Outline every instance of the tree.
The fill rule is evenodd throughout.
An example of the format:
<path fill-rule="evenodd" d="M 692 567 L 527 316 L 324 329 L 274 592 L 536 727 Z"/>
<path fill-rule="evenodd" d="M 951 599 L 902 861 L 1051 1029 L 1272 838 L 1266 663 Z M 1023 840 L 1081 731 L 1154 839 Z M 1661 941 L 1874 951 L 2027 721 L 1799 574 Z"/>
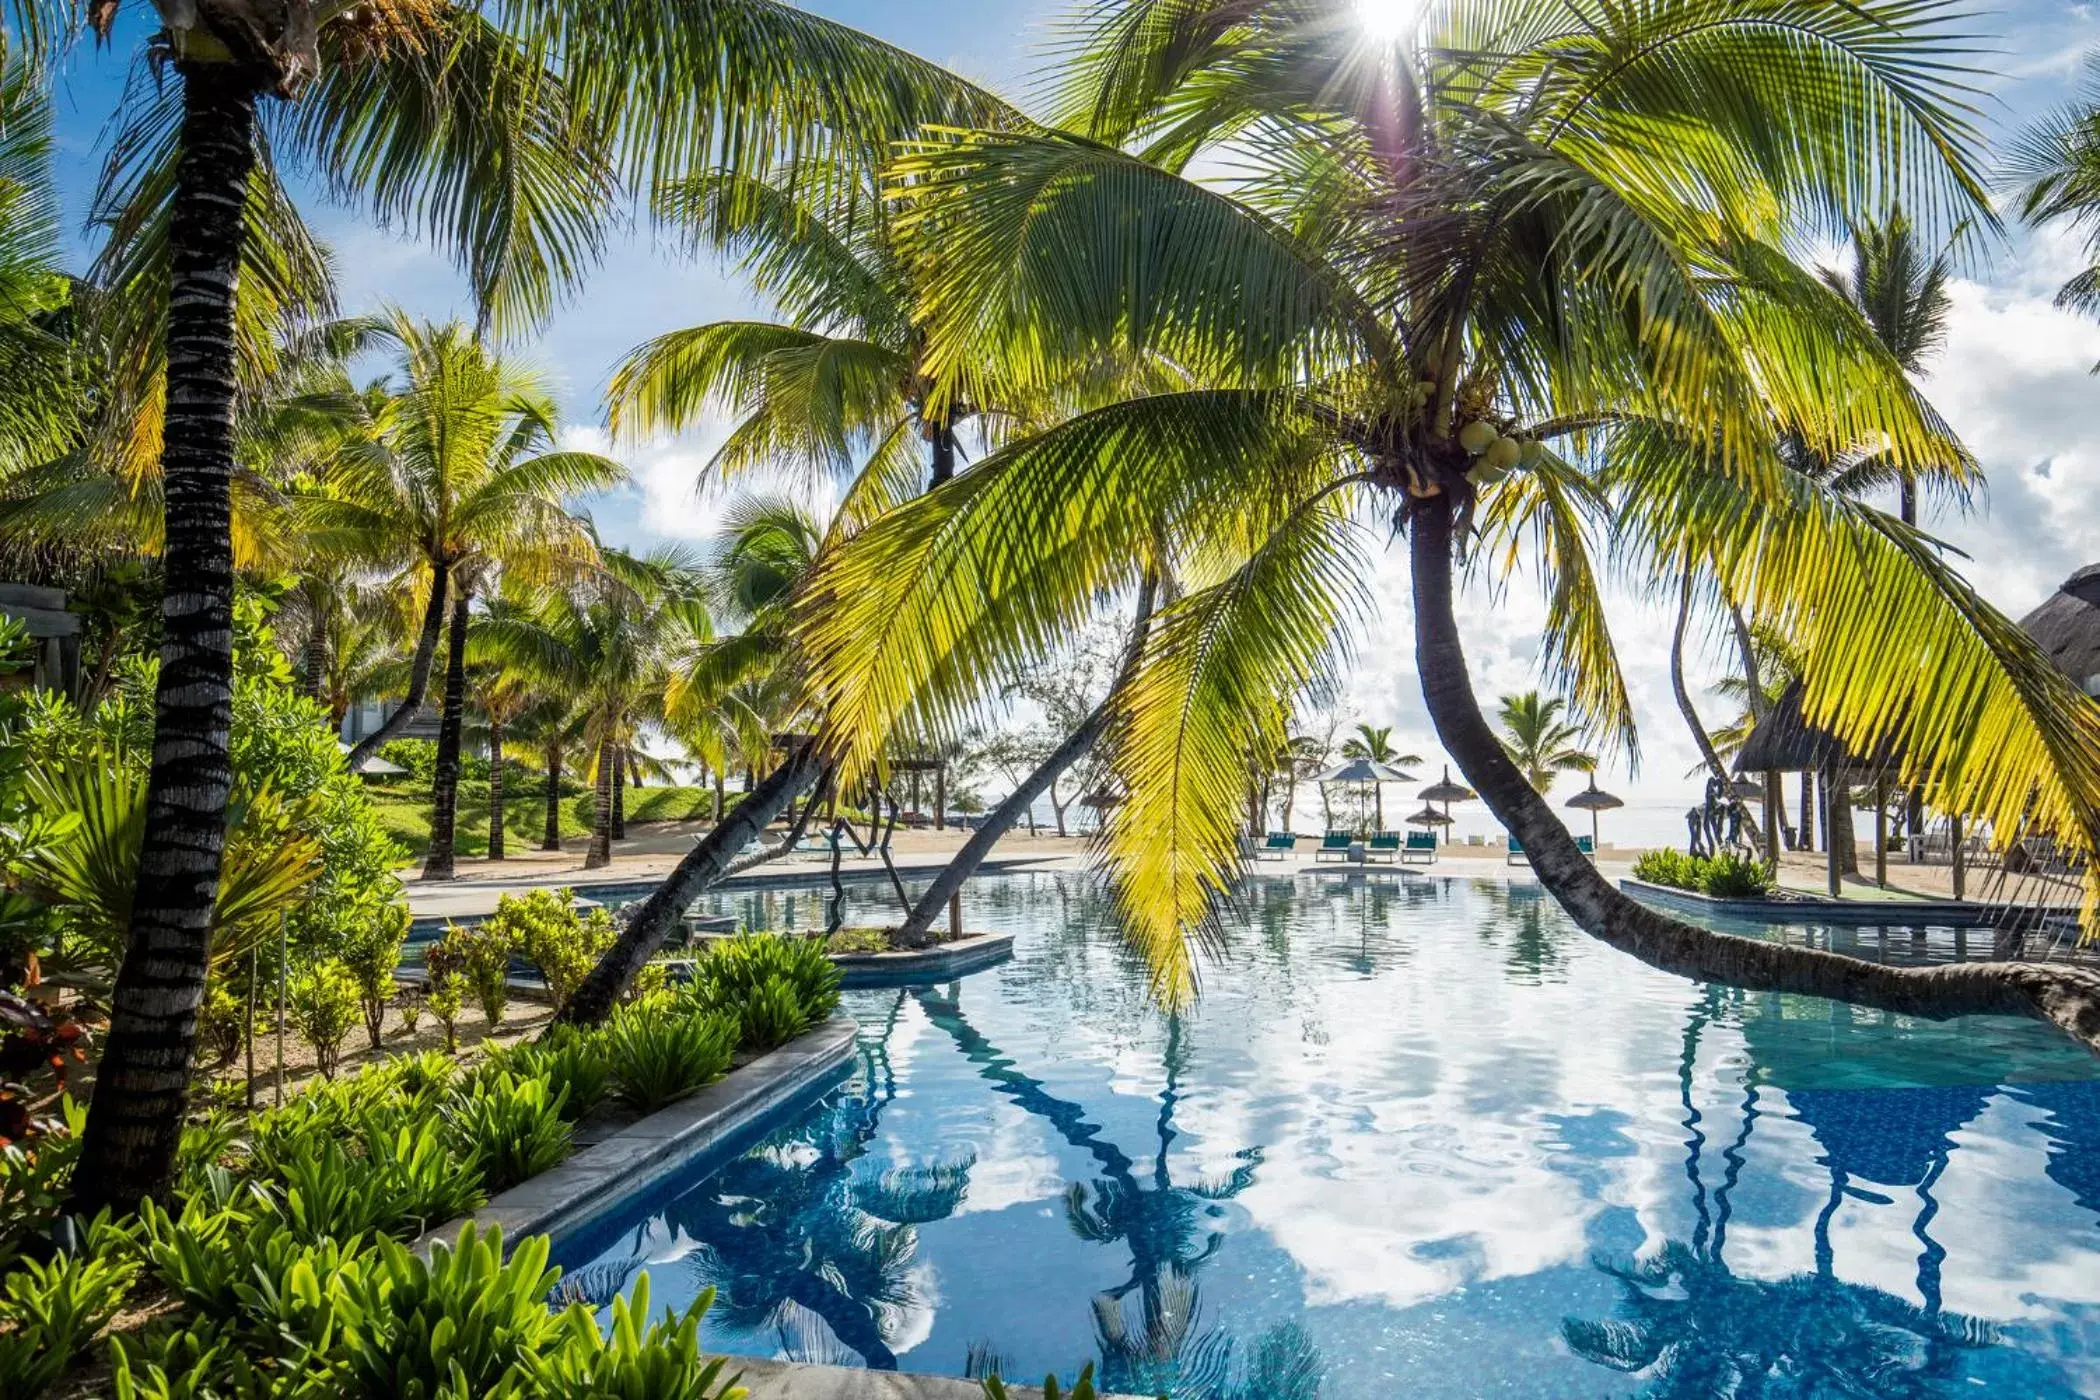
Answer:
<path fill-rule="evenodd" d="M 1537 690 L 1500 697 L 1499 709 L 1503 730 L 1502 744 L 1511 762 L 1515 764 L 1532 787 L 1541 794 L 1549 792 L 1560 772 L 1592 773 L 1597 765 L 1596 755 L 1577 746 L 1582 736 L 1580 728 L 1562 719 L 1566 706 L 1561 698 L 1545 698 Z"/>
<path fill-rule="evenodd" d="M 1417 754 L 1400 754 L 1392 742 L 1392 727 L 1358 723 L 1353 737 L 1344 741 L 1341 752 L 1345 758 L 1365 760 L 1385 766 L 1397 768 L 1423 762 Z M 1374 819 L 1377 829 L 1384 830 L 1382 783 L 1373 783 Z"/>
<path fill-rule="evenodd" d="M 951 483 L 878 519 L 821 562 L 798 628 L 845 782 L 876 764 L 890 734 L 959 728 L 1018 664 L 1102 595 L 1156 566 L 1181 585 L 1113 709 L 1119 805 L 1105 837 L 1126 930 L 1169 1000 L 1193 990 L 1191 943 L 1238 870 L 1238 813 L 1250 756 L 1270 749 L 1289 700 L 1325 686 L 1367 603 L 1356 517 L 1395 521 L 1409 547 L 1417 667 L 1438 738 L 1557 898 L 1590 934 L 1674 973 L 1944 1016 L 1985 1010 L 2042 1017 L 2100 1042 L 2100 978 L 2015 964 L 1903 969 L 1703 930 L 1634 903 L 1599 876 L 1479 711 L 1451 598 L 1461 550 L 1493 579 L 1529 570 L 1551 602 L 1541 658 L 1578 726 L 1628 750 L 1637 740 L 1597 583 L 1596 540 L 1643 570 L 1700 546 L 1731 597 L 1800 641 L 1812 719 L 1861 744 L 1892 736 L 1913 780 L 2007 832 L 2040 820 L 2085 850 L 2100 846 L 2100 715 L 1912 529 L 1783 470 L 1774 444 L 1793 431 L 1832 456 L 1868 440 L 1918 470 L 1960 450 L 1845 301 L 1786 254 L 1818 220 L 1862 221 L 1892 195 L 1949 221 L 1986 207 L 1950 30 L 1915 10 L 1816 3 L 1787 11 L 1788 44 L 1772 45 L 1766 10 L 1685 0 L 1633 10 L 1428 7 L 1413 35 L 1374 40 L 1347 4 L 1199 3 L 1092 10 L 1065 109 L 1083 132 L 933 132 L 897 160 L 891 183 L 935 373 L 960 399 L 982 375 L 1049 383 L 1081 356 L 1162 354 L 1191 369 L 1196 388 L 1130 397 L 1009 443 Z M 1237 180 L 1220 190 L 1181 174 L 1226 142 Z"/>
<path fill-rule="evenodd" d="M 598 551 L 589 523 L 566 509 L 567 496 L 622 483 L 626 470 L 606 456 L 554 448 L 558 417 L 540 377 L 492 350 L 462 324 L 422 324 L 396 313 L 386 323 L 383 336 L 399 348 L 398 383 L 378 404 L 370 454 L 337 465 L 320 491 L 304 502 L 312 537 L 328 549 L 397 571 L 398 588 L 428 596 L 418 658 L 435 639 L 433 620 L 444 615 L 447 647 L 430 840 L 422 878 L 451 879 L 473 599 L 501 575 L 525 587 L 577 576 L 594 563 Z M 353 764 L 407 722 L 414 710 L 405 704 L 352 751 Z"/>

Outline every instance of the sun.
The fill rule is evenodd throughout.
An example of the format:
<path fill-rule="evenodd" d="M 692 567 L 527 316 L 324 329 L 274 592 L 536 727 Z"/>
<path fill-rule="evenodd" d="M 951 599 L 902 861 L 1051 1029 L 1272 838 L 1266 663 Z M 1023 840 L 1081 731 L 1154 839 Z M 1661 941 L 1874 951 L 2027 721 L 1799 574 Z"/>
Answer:
<path fill-rule="evenodd" d="M 1352 0 L 1357 25 L 1370 37 L 1380 42 L 1391 42 L 1410 37 L 1419 21 L 1420 7 L 1416 0 Z"/>

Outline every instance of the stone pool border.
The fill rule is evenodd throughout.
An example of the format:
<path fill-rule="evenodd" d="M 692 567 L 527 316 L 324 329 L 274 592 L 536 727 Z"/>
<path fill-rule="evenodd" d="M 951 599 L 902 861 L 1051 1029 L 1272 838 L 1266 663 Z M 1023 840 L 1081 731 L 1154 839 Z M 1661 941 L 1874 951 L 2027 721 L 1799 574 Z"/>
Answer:
<path fill-rule="evenodd" d="M 579 1229 L 610 1210 L 624 1206 L 639 1190 L 686 1167 L 693 1157 L 770 1116 L 790 1102 L 831 1084 L 853 1059 L 859 1026 L 849 1017 L 837 1013 L 820 1026 L 738 1068 L 695 1093 L 579 1151 L 555 1167 L 491 1198 L 481 1209 L 427 1232 L 413 1246 L 420 1255 L 440 1240 L 450 1243 L 469 1222 L 482 1230 L 500 1224 L 507 1248 L 528 1234 L 559 1234 Z"/>
<path fill-rule="evenodd" d="M 1011 959 L 1014 935 L 980 934 L 928 949 L 869 953 L 831 953 L 830 960 L 842 970 L 842 987 L 850 989 L 891 987 L 943 980 L 975 972 Z"/>
<path fill-rule="evenodd" d="M 1808 896 L 1793 899 L 1717 898 L 1698 892 L 1649 883 L 1628 877 L 1619 879 L 1620 890 L 1648 903 L 1683 912 L 1737 915 L 1774 923 L 1807 921 L 1862 926 L 1928 924 L 1938 926 L 1995 927 L 2012 908 L 2004 905 L 1962 900 L 1870 901 Z M 2056 913 L 2055 908 L 2016 911 L 2027 917 Z"/>

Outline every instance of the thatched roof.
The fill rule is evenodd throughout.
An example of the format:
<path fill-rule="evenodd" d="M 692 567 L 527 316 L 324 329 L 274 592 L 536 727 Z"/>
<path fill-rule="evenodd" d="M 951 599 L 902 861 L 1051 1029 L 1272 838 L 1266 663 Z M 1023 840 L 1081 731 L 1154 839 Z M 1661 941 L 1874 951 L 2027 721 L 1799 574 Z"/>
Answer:
<path fill-rule="evenodd" d="M 1894 751 L 1886 742 L 1875 755 L 1862 756 L 1841 745 L 1830 732 L 1805 720 L 1803 685 L 1798 681 L 1790 685 L 1755 729 L 1734 760 L 1737 773 L 1820 770 L 1834 760 L 1843 771 L 1867 772 L 1893 767 Z"/>
<path fill-rule="evenodd" d="M 2021 620 L 2021 627 L 2073 681 L 2090 694 L 2100 695 L 2100 563 L 2085 566 L 2070 576 L 2054 595 Z"/>

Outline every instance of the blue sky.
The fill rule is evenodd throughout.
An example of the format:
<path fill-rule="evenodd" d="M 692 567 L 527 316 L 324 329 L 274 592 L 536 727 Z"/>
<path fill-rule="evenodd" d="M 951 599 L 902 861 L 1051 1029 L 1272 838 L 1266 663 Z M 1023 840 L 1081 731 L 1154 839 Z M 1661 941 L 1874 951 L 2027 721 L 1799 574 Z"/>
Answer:
<path fill-rule="evenodd" d="M 2078 564 L 2100 557 L 2100 385 L 2086 371 L 2100 360 L 2100 327 L 2054 310 L 2048 298 L 2083 257 L 2070 235 L 2014 233 L 1957 283 L 1949 346 L 1925 386 L 1981 458 L 1992 480 L 1985 506 L 1972 517 L 1932 522 L 1972 558 L 1971 576 L 1986 595 L 2016 616 L 2036 604 Z M 663 330 L 754 311 L 753 302 L 711 263 L 694 261 L 636 234 L 616 241 L 600 270 L 523 350 L 550 370 L 576 441 L 592 441 L 606 372 L 625 350 Z M 1024 96 L 1064 0 L 828 0 L 808 7 L 870 31 L 1007 92 Z M 2087 5 L 2029 2 L 1977 17 L 1984 123 L 1996 144 L 2071 95 L 2083 53 L 2100 42 L 2100 19 Z M 357 312 L 391 302 L 430 318 L 464 313 L 462 286 L 442 256 L 330 205 L 317 190 L 294 186 L 311 222 L 336 251 L 344 307 Z M 1669 700 L 1666 669 L 1667 619 L 1629 592 L 1617 600 L 1618 632 L 1643 720 L 1644 762 L 1640 773 L 1613 778 L 1628 795 L 1668 804 L 1686 792 L 1691 750 Z M 641 547 L 666 539 L 697 541 L 711 534 L 717 506 L 693 494 L 692 476 L 705 455 L 705 435 L 626 453 L 638 485 L 592 507 L 605 536 Z M 69 61 L 58 99 L 59 174 L 81 264 L 89 246 L 77 232 L 99 164 L 100 143 L 127 70 L 130 44 L 80 49 Z M 1362 648 L 1348 702 L 1356 715 L 1430 743 L 1404 638 L 1406 588 L 1397 566 L 1377 579 L 1383 620 Z M 1466 610 L 1477 686 L 1485 695 L 1528 686 L 1542 607 L 1520 586 L 1501 599 L 1471 596 Z"/>

